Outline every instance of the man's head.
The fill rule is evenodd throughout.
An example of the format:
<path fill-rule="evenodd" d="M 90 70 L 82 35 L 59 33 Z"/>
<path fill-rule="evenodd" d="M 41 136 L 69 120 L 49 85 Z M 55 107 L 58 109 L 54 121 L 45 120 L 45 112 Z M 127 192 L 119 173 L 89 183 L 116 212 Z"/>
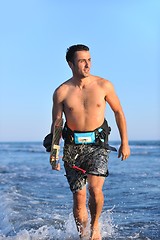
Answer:
<path fill-rule="evenodd" d="M 68 62 L 72 62 L 74 65 L 74 62 L 75 52 L 80 51 L 89 51 L 89 47 L 86 46 L 81 44 L 76 44 L 78 45 L 73 45 L 67 49 L 66 56 L 66 61 Z"/>

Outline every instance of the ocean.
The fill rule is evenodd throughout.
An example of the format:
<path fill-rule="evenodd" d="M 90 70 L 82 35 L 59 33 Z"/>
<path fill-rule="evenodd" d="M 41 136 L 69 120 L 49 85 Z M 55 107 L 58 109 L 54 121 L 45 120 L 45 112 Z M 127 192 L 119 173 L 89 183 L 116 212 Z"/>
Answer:
<path fill-rule="evenodd" d="M 52 171 L 49 162 L 49 153 L 46 152 L 41 142 L 0 142 L 0 240 L 79 240 L 72 212 L 72 196 L 66 179 L 62 160 L 61 163 L 61 172 Z M 109 175 L 106 179 L 103 189 L 105 200 L 102 214 L 100 218 L 100 226 L 103 240 L 127 240 L 131 239 L 148 240 L 160 239 L 160 141 L 130 141 L 131 155 L 125 162 L 117 158 L 117 153 L 111 152 L 109 162 Z M 119 142 L 111 142 L 110 144 L 118 148 Z"/>

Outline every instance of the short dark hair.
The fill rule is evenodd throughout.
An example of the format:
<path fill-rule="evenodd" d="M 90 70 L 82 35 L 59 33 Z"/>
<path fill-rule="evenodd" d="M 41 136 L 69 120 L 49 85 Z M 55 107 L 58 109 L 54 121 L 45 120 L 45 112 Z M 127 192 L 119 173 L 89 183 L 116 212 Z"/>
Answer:
<path fill-rule="evenodd" d="M 76 44 L 78 45 L 73 45 L 68 48 L 67 47 L 66 57 L 66 61 L 69 62 L 69 61 L 73 63 L 74 61 L 74 55 L 76 51 L 89 51 L 89 47 L 86 46 L 81 44 Z"/>

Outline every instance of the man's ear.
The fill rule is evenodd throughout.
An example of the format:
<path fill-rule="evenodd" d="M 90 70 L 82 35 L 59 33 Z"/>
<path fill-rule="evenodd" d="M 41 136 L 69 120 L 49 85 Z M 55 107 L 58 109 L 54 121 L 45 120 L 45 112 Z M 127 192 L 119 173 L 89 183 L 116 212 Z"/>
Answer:
<path fill-rule="evenodd" d="M 73 69 L 74 64 L 70 61 L 69 60 L 68 64 L 71 69 Z"/>

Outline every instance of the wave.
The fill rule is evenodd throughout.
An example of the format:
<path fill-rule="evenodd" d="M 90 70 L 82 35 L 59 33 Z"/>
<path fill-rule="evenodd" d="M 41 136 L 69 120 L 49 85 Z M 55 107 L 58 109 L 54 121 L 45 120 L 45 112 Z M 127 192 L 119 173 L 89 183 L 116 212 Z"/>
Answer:
<path fill-rule="evenodd" d="M 42 143 L 38 142 L 34 143 L 30 142 L 28 143 L 22 142 L 16 143 L 12 142 L 14 143 L 0 143 L 0 152 L 23 152 L 27 153 L 25 152 L 32 153 L 44 153 L 46 152 L 44 147 L 43 147 Z"/>
<path fill-rule="evenodd" d="M 46 153 L 45 149 L 43 146 L 42 142 L 5 142 L 1 142 L 0 145 L 0 152 L 12 152 L 37 153 Z M 147 154 L 149 150 L 160 150 L 160 141 L 156 140 L 158 141 L 131 141 L 129 142 L 131 150 L 134 152 L 134 151 L 142 153 L 143 152 Z M 115 146 L 118 150 L 118 148 L 120 144 L 118 141 L 111 141 L 110 144 L 111 145 Z M 62 141 L 61 147 L 63 147 L 63 143 Z"/>
<path fill-rule="evenodd" d="M 13 236 L 10 236 L 0 235 L 0 240 L 52 240 L 79 240 L 79 237 L 77 232 L 72 214 L 70 214 L 67 221 L 66 222 L 63 227 L 59 228 L 55 227 L 57 226 L 52 226 L 44 225 L 36 229 L 32 228 L 28 229 L 24 229 L 17 232 L 15 232 Z M 125 239 L 132 240 L 142 240 L 160 239 L 157 237 L 151 238 L 143 235 L 145 234 L 141 231 L 133 234 L 127 233 L 128 237 L 124 236 L 124 231 L 123 227 L 120 229 L 118 234 L 118 226 L 112 226 L 111 222 L 105 223 L 107 222 L 106 215 L 103 215 L 100 223 L 101 231 L 103 240 L 127 240 Z M 144 226 L 147 230 L 148 226 L 148 225 Z M 134 228 L 134 224 L 132 227 Z"/>
<path fill-rule="evenodd" d="M 16 214 L 13 210 L 14 201 L 10 198 L 9 194 L 4 194 L 6 195 L 1 196 L 1 201 L 2 200 L 0 206 L 0 221 L 1 219 L 0 228 L 0 240 L 31 240 L 29 239 L 38 240 L 79 240 L 79 238 L 74 219 L 72 212 L 68 216 L 55 213 L 51 214 L 50 219 L 47 220 L 42 218 L 36 217 L 34 219 L 30 220 L 25 219 L 25 216 L 20 216 L 20 213 L 16 215 Z M 116 239 L 115 225 L 113 223 L 112 217 L 112 212 L 114 208 L 102 213 L 100 220 L 100 226 L 102 234 L 103 239 L 108 239 L 108 237 L 112 237 L 114 234 L 114 239 Z M 87 230 L 89 231 L 89 225 Z M 16 217 L 19 218 L 20 219 L 16 219 Z M 19 222 L 19 224 L 16 223 Z M 21 223 L 20 221 L 21 218 Z"/>

